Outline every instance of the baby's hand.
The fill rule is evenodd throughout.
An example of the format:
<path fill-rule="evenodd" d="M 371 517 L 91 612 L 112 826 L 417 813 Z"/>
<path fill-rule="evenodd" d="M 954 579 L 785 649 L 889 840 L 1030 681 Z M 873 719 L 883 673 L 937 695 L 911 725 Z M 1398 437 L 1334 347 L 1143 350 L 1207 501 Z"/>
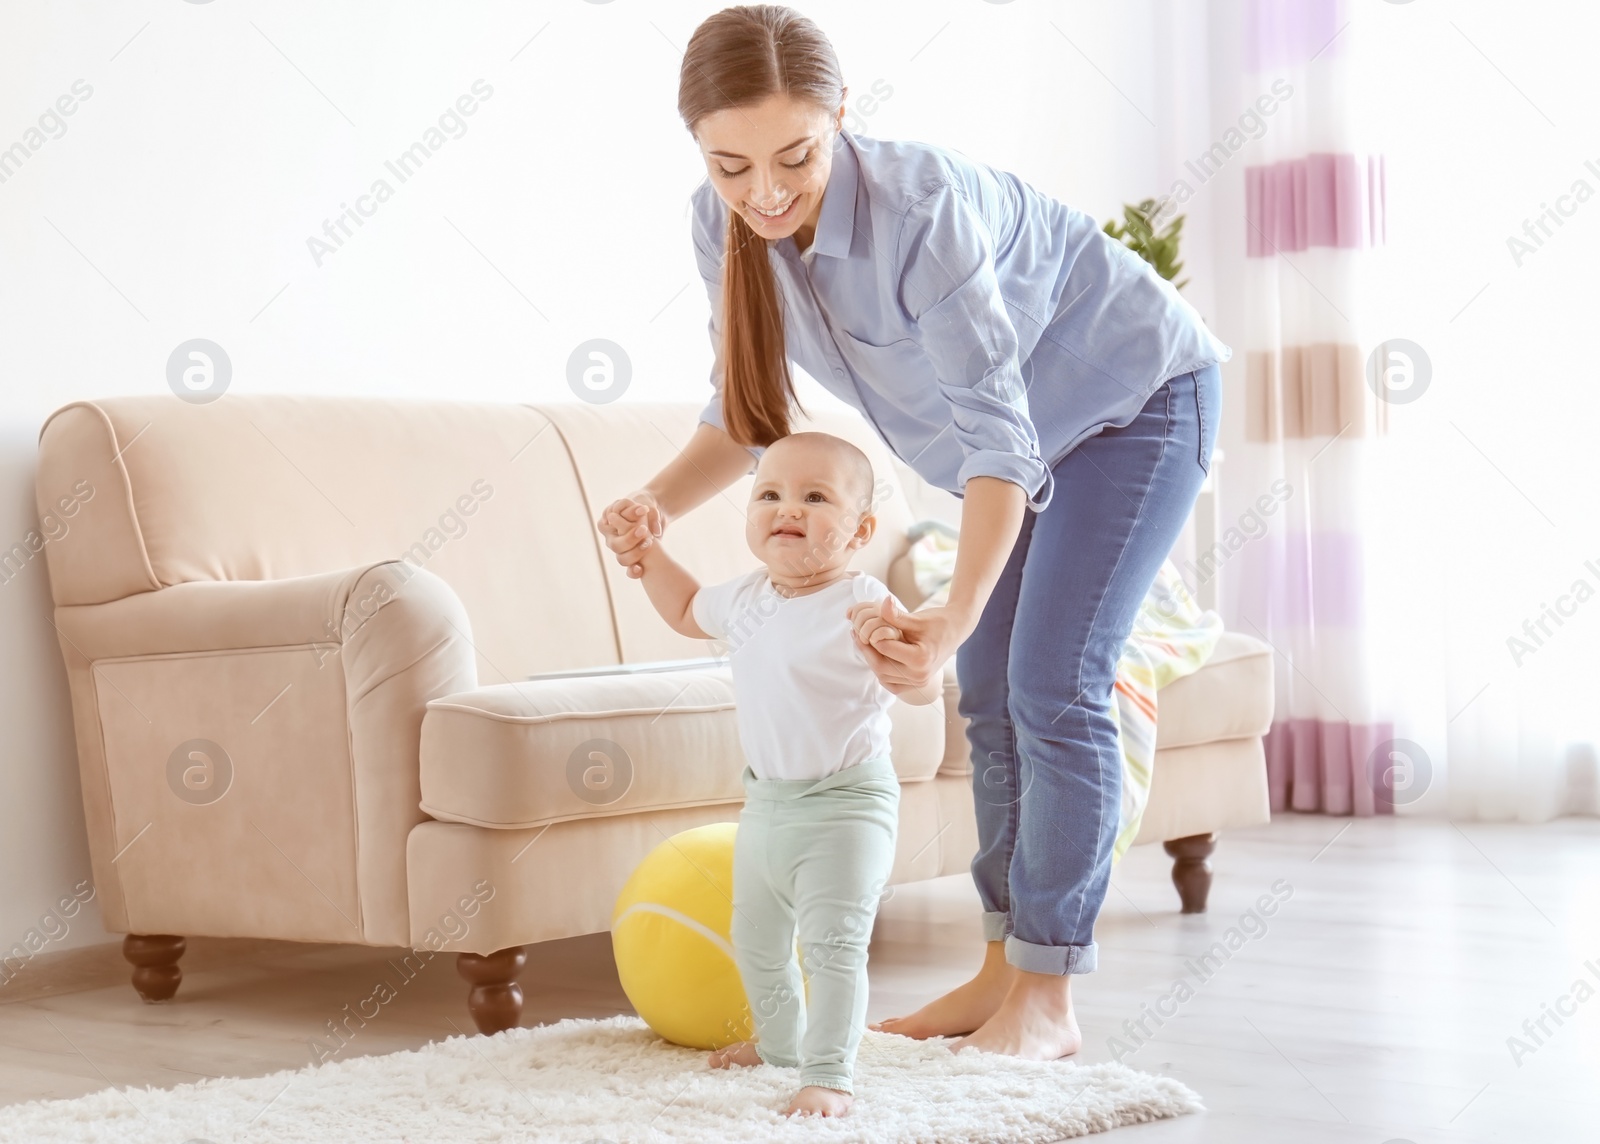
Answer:
<path fill-rule="evenodd" d="M 875 648 L 884 641 L 897 641 L 902 639 L 903 632 L 883 616 L 883 607 L 879 602 L 865 601 L 852 605 L 847 614 L 850 620 L 855 637 L 860 641 Z M 893 600 L 886 598 L 893 614 Z"/>

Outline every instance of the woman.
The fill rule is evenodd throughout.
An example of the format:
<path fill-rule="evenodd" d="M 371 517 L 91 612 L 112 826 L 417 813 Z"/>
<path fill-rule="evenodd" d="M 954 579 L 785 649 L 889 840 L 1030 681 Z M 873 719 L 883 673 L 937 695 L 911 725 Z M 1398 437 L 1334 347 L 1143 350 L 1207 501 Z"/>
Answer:
<path fill-rule="evenodd" d="M 1082 1042 L 1070 999 L 1070 976 L 1096 968 L 1093 925 L 1107 890 L 1120 801 L 1121 761 L 1111 703 L 1115 666 L 1142 599 L 1182 528 L 1208 469 L 1220 397 L 1219 361 L 1232 356 L 1175 290 L 1088 218 L 1009 174 L 929 144 L 875 140 L 843 131 L 846 92 L 832 47 L 816 25 L 784 6 L 731 7 L 704 20 L 687 46 L 680 77 L 679 112 L 706 160 L 709 178 L 693 195 L 695 248 L 712 306 L 713 394 L 685 451 L 639 491 L 608 506 L 599 523 L 616 558 L 630 569 L 669 523 L 746 474 L 764 447 L 790 431 L 790 360 L 864 414 L 892 450 L 927 480 L 964 498 L 957 562 L 946 605 L 905 614 L 886 600 L 881 616 L 853 609 L 858 637 L 880 619 L 901 628 L 902 638 L 862 650 L 885 684 L 934 687 L 949 655 L 956 654 L 961 714 L 968 718 L 979 845 L 971 870 L 984 908 L 985 958 L 975 978 L 912 1014 L 873 1027 L 917 1037 L 963 1035 L 958 1043 L 1037 1060 L 1071 1055 Z"/>

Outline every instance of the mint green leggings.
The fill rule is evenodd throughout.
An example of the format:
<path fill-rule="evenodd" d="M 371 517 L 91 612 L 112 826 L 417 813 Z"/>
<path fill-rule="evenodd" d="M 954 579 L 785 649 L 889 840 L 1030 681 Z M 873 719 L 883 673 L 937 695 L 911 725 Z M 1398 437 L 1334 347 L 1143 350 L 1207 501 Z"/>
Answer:
<path fill-rule="evenodd" d="M 739 819 L 734 852 L 732 942 L 756 1033 L 758 1054 L 768 1064 L 800 1068 L 800 1083 L 851 1092 L 853 1065 L 864 1025 L 868 997 L 867 954 L 873 920 L 894 860 L 900 787 L 890 760 L 884 756 L 815 780 L 761 780 L 747 766 L 743 777 L 747 797 Z M 809 988 L 808 1004 L 795 954 L 797 930 Z"/>

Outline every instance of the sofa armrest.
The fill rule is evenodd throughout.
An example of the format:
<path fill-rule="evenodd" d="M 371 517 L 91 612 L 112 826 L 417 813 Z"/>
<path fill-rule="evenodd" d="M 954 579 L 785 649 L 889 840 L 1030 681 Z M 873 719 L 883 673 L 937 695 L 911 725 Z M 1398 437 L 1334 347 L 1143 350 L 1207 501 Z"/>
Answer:
<path fill-rule="evenodd" d="M 469 621 L 455 592 L 437 575 L 395 560 L 321 574 L 274 581 L 193 582 L 129 596 L 110 603 L 59 607 L 56 622 L 70 678 L 91 855 L 108 927 L 114 930 L 403 944 L 409 937 L 404 855 L 406 835 L 421 820 L 418 751 L 426 701 L 477 685 Z M 195 742 L 230 783 L 209 794 L 184 791 L 171 760 Z"/>
<path fill-rule="evenodd" d="M 56 616 L 59 634 L 89 659 L 255 648 L 301 646 L 336 649 L 341 642 L 347 613 L 362 614 L 363 606 L 376 607 L 377 585 L 386 579 L 375 574 L 391 562 L 375 562 L 348 569 L 287 579 L 259 581 L 196 581 L 131 595 L 109 603 L 57 607 Z"/>

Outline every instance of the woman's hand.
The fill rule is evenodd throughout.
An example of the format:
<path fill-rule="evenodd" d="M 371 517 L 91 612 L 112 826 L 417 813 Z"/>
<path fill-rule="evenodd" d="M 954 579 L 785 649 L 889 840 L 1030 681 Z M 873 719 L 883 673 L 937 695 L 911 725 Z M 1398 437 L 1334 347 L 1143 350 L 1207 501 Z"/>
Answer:
<path fill-rule="evenodd" d="M 651 493 L 641 490 L 611 503 L 602 513 L 597 525 L 612 552 L 631 578 L 641 578 L 644 570 L 641 561 L 644 551 L 663 535 L 669 518 Z"/>
<path fill-rule="evenodd" d="M 930 695 L 942 688 L 941 674 L 944 665 L 971 632 L 971 626 L 961 614 L 947 607 L 932 607 L 908 613 L 890 596 L 881 601 L 856 603 L 849 610 L 853 635 L 873 671 L 886 686 L 917 690 Z"/>
<path fill-rule="evenodd" d="M 921 703 L 931 702 L 943 684 L 939 677 L 946 662 L 974 630 L 1017 540 L 1027 509 L 1027 494 L 1020 484 L 998 477 L 977 474 L 966 481 L 955 566 L 945 604 L 907 613 L 892 599 L 855 605 L 849 612 L 858 645 L 880 681 L 889 689 L 916 690 Z M 901 628 L 900 638 L 890 638 L 878 630 L 880 625 Z"/>

